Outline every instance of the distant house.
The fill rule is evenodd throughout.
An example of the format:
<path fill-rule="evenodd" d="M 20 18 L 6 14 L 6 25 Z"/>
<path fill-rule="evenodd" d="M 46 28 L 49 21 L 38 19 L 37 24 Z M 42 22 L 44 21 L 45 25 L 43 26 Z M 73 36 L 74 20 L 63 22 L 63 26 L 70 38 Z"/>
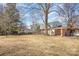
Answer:
<path fill-rule="evenodd" d="M 79 19 L 78 21 L 79 17 L 79 16 L 77 16 L 72 19 L 77 21 L 75 23 L 72 30 L 68 27 L 63 25 L 63 24 L 58 21 L 52 22 L 49 23 L 48 29 L 48 33 L 49 35 L 53 35 L 58 36 L 56 35 L 64 36 L 75 35 L 79 35 Z M 40 25 L 43 27 L 40 28 L 42 33 L 45 33 L 45 26 L 44 25 Z"/>
<path fill-rule="evenodd" d="M 55 22 L 50 22 L 49 25 L 48 34 L 51 35 L 55 35 L 56 34 L 56 30 L 55 29 L 63 26 L 62 25 L 59 21 L 53 21 Z M 58 33 L 58 32 L 57 31 L 57 33 Z"/>
<path fill-rule="evenodd" d="M 63 26 L 62 25 L 59 21 L 56 21 L 48 23 L 49 24 L 48 27 L 48 34 L 51 35 L 55 35 L 55 31 L 54 28 L 59 27 Z M 41 33 L 43 33 L 44 35 L 45 31 L 45 26 L 46 25 L 42 24 L 40 26 Z"/>

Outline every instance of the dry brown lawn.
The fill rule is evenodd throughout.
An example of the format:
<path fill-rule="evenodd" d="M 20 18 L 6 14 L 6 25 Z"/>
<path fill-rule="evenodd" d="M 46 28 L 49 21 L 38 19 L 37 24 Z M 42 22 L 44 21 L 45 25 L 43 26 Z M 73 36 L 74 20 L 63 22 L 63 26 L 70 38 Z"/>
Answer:
<path fill-rule="evenodd" d="M 52 55 L 56 56 L 60 56 L 58 55 L 63 56 L 70 55 L 70 56 L 74 55 L 78 56 L 76 55 L 79 55 L 79 38 L 77 37 L 65 37 L 55 36 L 51 36 L 37 35 L 23 35 L 17 36 L 19 35 L 14 36 L 8 35 L 10 36 L 0 36 L 0 55 L 5 56 L 47 56 L 45 55 L 50 56 L 54 56 Z"/>

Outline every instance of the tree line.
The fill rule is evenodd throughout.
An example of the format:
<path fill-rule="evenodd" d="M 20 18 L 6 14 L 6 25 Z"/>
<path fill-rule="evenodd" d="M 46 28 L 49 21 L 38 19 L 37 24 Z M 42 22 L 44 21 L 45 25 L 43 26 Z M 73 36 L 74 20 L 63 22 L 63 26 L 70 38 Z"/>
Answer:
<path fill-rule="evenodd" d="M 75 14 L 75 11 L 78 9 L 75 9 L 78 4 L 74 4 L 66 3 L 62 4 L 62 8 L 59 4 L 49 3 L 36 3 L 35 5 L 37 6 L 31 6 L 34 4 L 23 4 L 26 5 L 24 6 L 29 5 L 29 8 L 24 7 L 27 11 L 27 9 L 31 10 L 29 11 L 32 18 L 35 19 L 33 18 L 37 19 L 36 16 L 33 16 L 35 12 L 36 13 L 40 16 L 40 18 L 43 22 L 45 26 L 45 34 L 48 35 L 48 27 L 50 27 L 49 23 L 48 25 L 49 14 L 53 12 L 56 12 L 60 17 L 64 17 L 67 22 L 67 26 L 71 29 L 72 29 L 74 24 L 75 24 L 76 20 L 74 22 L 73 17 L 79 16 Z M 2 35 L 13 34 L 17 34 L 21 31 L 22 27 L 21 28 L 22 24 L 20 19 L 21 17 L 20 16 L 20 12 L 19 11 L 16 7 L 16 3 L 7 3 L 5 7 L 4 7 L 2 12 L 0 12 L 0 34 Z M 33 21 L 32 27 L 34 24 L 35 28 L 36 28 L 35 31 L 39 32 L 40 27 L 38 23 L 35 23 L 36 21 L 35 22 Z M 56 9 L 52 8 L 55 7 L 56 7 Z M 36 24 L 36 27 L 35 25 Z"/>
<path fill-rule="evenodd" d="M 79 7 L 79 4 L 76 3 L 62 3 L 62 4 L 56 4 L 56 3 L 37 3 L 36 5 L 37 5 L 36 7 L 34 6 L 34 7 L 32 7 L 32 10 L 35 10 L 35 12 L 37 12 L 38 15 L 40 13 L 41 14 L 40 16 L 45 26 L 45 34 L 48 35 L 48 27 L 50 27 L 51 28 L 51 26 L 48 24 L 49 15 L 50 13 L 55 12 L 58 14 L 58 16 L 64 18 L 66 23 L 67 23 L 67 28 L 70 29 L 72 31 L 74 27 L 74 26 L 76 24 L 76 22 L 78 19 L 74 19 L 74 17 L 76 17 L 79 16 L 79 10 L 78 7 Z M 77 11 L 77 14 L 75 13 Z M 37 7 L 37 6 L 39 6 Z M 70 34 L 71 35 L 71 33 Z M 56 8 L 56 9 L 55 8 Z M 37 11 L 38 11 L 38 12 Z M 53 16 L 53 15 L 52 15 Z"/>

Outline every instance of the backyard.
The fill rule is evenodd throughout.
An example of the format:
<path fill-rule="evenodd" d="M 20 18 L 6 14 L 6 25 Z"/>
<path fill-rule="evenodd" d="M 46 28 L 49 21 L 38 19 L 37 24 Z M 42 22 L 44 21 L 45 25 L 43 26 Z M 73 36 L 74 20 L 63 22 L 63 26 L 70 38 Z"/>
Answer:
<path fill-rule="evenodd" d="M 10 35 L 6 36 L 0 36 L 0 55 L 5 56 L 9 56 L 7 55 L 12 56 L 47 56 L 45 55 L 50 56 L 51 56 L 55 55 L 53 56 L 57 55 L 55 56 L 59 55 L 57 56 L 61 55 L 59 56 L 63 55 L 61 56 L 65 55 L 63 56 L 68 55 L 72 55 L 70 56 L 75 55 L 79 55 L 79 38 L 77 37 L 66 37 L 56 36 L 52 36 L 38 35 Z"/>

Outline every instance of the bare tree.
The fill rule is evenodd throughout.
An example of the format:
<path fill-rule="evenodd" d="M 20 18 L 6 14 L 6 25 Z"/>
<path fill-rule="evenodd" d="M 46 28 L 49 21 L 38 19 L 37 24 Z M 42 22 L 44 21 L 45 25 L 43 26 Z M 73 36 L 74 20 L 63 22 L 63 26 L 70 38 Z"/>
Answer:
<path fill-rule="evenodd" d="M 31 12 L 30 15 L 32 22 L 32 26 L 31 24 L 33 32 L 35 33 L 39 33 L 40 31 L 39 18 L 40 17 L 36 16 L 38 15 L 33 12 Z"/>
<path fill-rule="evenodd" d="M 37 3 L 37 4 L 30 4 L 30 6 L 29 7 L 24 7 L 25 9 L 29 9 L 30 12 L 37 12 L 37 14 L 39 14 L 41 17 L 42 20 L 42 19 L 45 25 L 45 31 L 47 36 L 48 35 L 48 16 L 52 11 L 53 4 L 52 3 Z M 25 4 L 25 5 L 28 5 L 28 4 Z M 37 11 L 38 11 L 38 12 Z"/>
<path fill-rule="evenodd" d="M 45 30 L 47 36 L 48 34 L 48 15 L 50 14 L 51 8 L 53 5 L 53 4 L 48 3 L 44 3 L 42 4 L 38 4 L 40 8 L 39 10 L 41 11 L 44 17 L 43 21 L 45 25 Z"/>
<path fill-rule="evenodd" d="M 48 16 L 51 12 L 53 5 L 54 4 L 48 3 L 39 3 L 34 5 L 36 5 L 36 6 L 30 8 L 34 11 L 37 12 L 38 11 L 37 15 L 38 14 L 40 13 L 41 18 L 43 21 L 45 25 L 45 32 L 47 36 L 48 34 Z"/>
<path fill-rule="evenodd" d="M 75 10 L 77 10 L 75 8 L 77 4 L 65 3 L 66 4 L 62 4 L 62 8 L 61 5 L 60 7 L 58 3 L 57 5 L 56 3 L 57 11 L 59 14 L 59 16 L 64 17 L 67 22 L 67 27 L 72 30 L 76 21 L 77 20 L 73 20 L 73 17 L 78 15 L 75 14 Z"/>

